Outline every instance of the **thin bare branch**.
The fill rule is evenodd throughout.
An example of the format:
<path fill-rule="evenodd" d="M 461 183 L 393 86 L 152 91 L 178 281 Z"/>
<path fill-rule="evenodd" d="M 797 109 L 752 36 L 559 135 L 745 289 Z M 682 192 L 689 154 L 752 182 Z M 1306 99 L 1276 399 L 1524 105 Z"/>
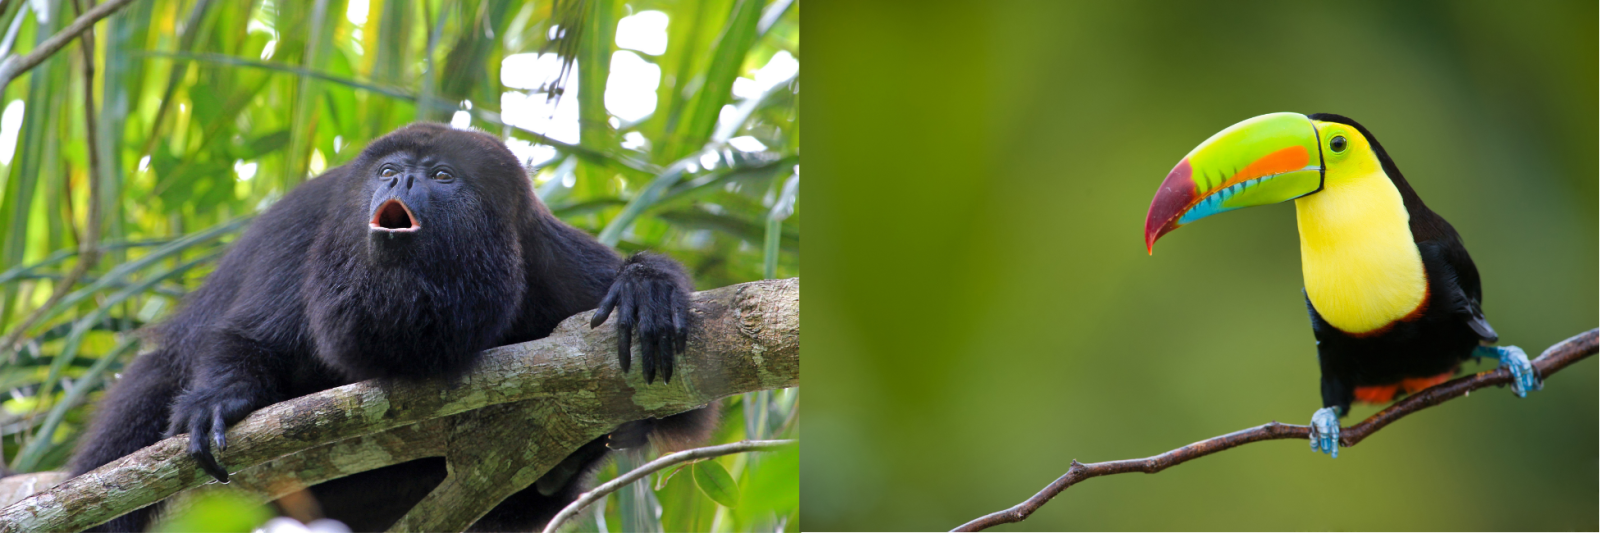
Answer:
<path fill-rule="evenodd" d="M 1282 424 L 1275 422 L 1207 439 L 1160 454 L 1146 458 L 1083 464 L 1074 460 L 1066 473 L 1032 497 L 1013 507 L 978 518 L 960 526 L 952 531 L 980 531 L 1002 524 L 1020 522 L 1064 490 L 1084 480 L 1096 477 L 1133 472 L 1154 473 L 1185 462 L 1253 442 L 1282 439 L 1309 439 L 1309 426 Z M 1357 425 L 1340 430 L 1341 446 L 1351 447 L 1386 426 L 1408 415 L 1485 387 L 1510 384 L 1514 379 L 1508 370 L 1500 368 L 1455 379 L 1418 392 L 1373 415 Z M 1547 377 L 1582 359 L 1595 355 L 1597 348 L 1597 330 L 1592 329 L 1552 346 L 1532 362 L 1540 377 Z"/>
<path fill-rule="evenodd" d="M 95 23 L 135 0 L 111 0 L 91 9 L 73 21 L 64 29 L 48 38 L 24 56 L 8 55 L 0 65 L 0 90 L 4 89 L 11 81 L 35 67 L 66 46 L 71 40 L 92 27 Z"/>
<path fill-rule="evenodd" d="M 757 451 L 774 451 L 784 447 L 795 445 L 798 440 L 746 440 L 734 443 L 691 449 L 663 456 L 580 495 L 578 499 L 561 510 L 546 526 L 542 533 L 555 533 L 559 527 L 589 506 L 620 489 L 653 473 L 674 465 L 696 460 L 738 453 Z"/>

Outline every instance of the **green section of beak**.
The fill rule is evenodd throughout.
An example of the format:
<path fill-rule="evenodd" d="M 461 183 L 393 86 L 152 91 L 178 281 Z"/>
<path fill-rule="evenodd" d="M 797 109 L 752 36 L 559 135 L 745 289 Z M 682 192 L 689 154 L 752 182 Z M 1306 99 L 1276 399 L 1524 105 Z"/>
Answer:
<path fill-rule="evenodd" d="M 1274 113 L 1245 120 L 1219 132 L 1192 150 L 1168 175 L 1153 199 L 1146 223 L 1146 245 L 1151 247 L 1160 236 L 1180 226 L 1215 214 L 1245 207 L 1282 202 L 1315 192 L 1321 189 L 1323 167 L 1318 135 L 1309 117 L 1295 113 Z"/>

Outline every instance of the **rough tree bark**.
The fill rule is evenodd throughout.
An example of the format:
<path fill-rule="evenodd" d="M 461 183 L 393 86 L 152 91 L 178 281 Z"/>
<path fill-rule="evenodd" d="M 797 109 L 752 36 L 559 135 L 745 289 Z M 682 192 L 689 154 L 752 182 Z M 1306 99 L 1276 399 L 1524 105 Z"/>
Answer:
<path fill-rule="evenodd" d="M 623 375 L 615 355 L 615 333 L 610 323 L 593 330 L 588 325 L 588 311 L 565 320 L 548 338 L 486 351 L 478 369 L 454 383 L 413 385 L 360 382 L 276 404 L 255 412 L 228 431 L 229 448 L 217 455 L 221 465 L 238 474 L 232 484 L 266 501 L 327 480 L 423 457 L 444 456 L 451 466 L 448 478 L 394 527 L 395 531 L 462 531 L 509 494 L 526 487 L 574 449 L 628 421 L 680 413 L 732 394 L 796 386 L 799 382 L 799 279 L 795 278 L 741 284 L 694 294 L 695 326 L 671 384 L 646 385 L 638 371 Z M 184 451 L 188 436 L 180 434 L 0 510 L 0 532 L 80 530 L 185 491 L 213 482 Z"/>

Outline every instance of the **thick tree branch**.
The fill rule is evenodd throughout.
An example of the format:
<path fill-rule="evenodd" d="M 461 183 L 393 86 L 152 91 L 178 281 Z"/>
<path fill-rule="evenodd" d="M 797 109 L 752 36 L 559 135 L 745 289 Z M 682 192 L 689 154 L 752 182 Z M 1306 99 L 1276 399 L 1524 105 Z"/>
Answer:
<path fill-rule="evenodd" d="M 447 419 L 435 419 L 378 433 L 337 441 L 258 464 L 230 476 L 229 489 L 244 490 L 263 504 L 326 481 L 369 470 L 419 459 L 442 456 L 446 453 L 445 433 L 449 430 Z"/>
<path fill-rule="evenodd" d="M 732 394 L 796 386 L 799 381 L 799 279 L 747 283 L 694 294 L 695 326 L 671 384 L 645 384 L 639 371 L 623 374 L 615 358 L 616 335 L 610 323 L 591 330 L 586 312 L 567 319 L 548 338 L 486 351 L 478 368 L 454 383 L 392 384 L 360 382 L 276 404 L 255 412 L 228 431 L 228 448 L 217 455 L 220 462 L 264 498 L 283 495 L 299 487 L 416 458 L 385 451 L 404 448 L 409 435 L 422 435 L 432 451 L 441 452 L 452 465 L 450 477 L 428 499 L 447 505 L 433 508 L 442 518 L 398 524 L 397 529 L 461 529 L 500 500 L 462 502 L 443 497 L 451 486 L 489 498 L 527 485 L 578 446 L 628 421 L 680 413 Z M 80 530 L 212 481 L 185 452 L 188 436 L 180 434 L 0 510 L 0 532 Z M 482 480 L 462 471 L 475 464 L 457 460 L 475 456 L 515 467 L 489 471 Z M 482 437 L 493 428 L 522 428 L 533 439 L 510 444 Z M 273 466 L 314 468 L 288 473 L 271 471 Z M 500 481 L 499 486 L 480 486 L 484 479 Z"/>
<path fill-rule="evenodd" d="M 952 531 L 981 531 L 997 525 L 1022 521 L 1061 492 L 1079 482 L 1095 477 L 1132 472 L 1155 473 L 1182 463 L 1249 443 L 1280 439 L 1309 439 L 1309 426 L 1282 424 L 1275 422 L 1211 438 L 1146 458 L 1083 464 L 1074 460 L 1066 473 L 1029 499 L 1013 507 L 978 518 L 960 526 Z M 1341 430 L 1340 442 L 1343 447 L 1354 446 L 1375 432 L 1405 416 L 1467 394 L 1474 390 L 1491 386 L 1511 384 L 1513 377 L 1507 369 L 1497 369 L 1459 378 L 1428 388 L 1411 395 L 1355 425 Z M 1552 346 L 1532 362 L 1541 378 L 1545 378 L 1582 359 L 1595 355 L 1597 348 L 1597 330 L 1589 330 Z"/>
<path fill-rule="evenodd" d="M 752 451 L 773 451 L 796 444 L 797 440 L 763 440 L 751 441 L 747 440 L 734 443 L 692 449 L 674 453 L 661 457 L 611 480 L 584 493 L 576 500 L 561 510 L 544 528 L 543 533 L 555 533 L 563 523 L 571 519 L 590 505 L 602 499 L 620 489 L 651 474 L 676 464 L 702 459 Z"/>

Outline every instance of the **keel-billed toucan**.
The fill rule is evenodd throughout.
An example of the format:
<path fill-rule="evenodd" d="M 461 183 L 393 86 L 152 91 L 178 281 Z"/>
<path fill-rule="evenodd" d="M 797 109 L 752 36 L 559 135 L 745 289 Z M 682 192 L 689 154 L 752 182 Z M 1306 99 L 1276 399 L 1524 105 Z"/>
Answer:
<path fill-rule="evenodd" d="M 1479 274 L 1455 229 L 1423 203 L 1370 131 L 1346 117 L 1330 114 L 1274 113 L 1247 119 L 1214 135 L 1195 148 L 1170 171 L 1152 201 L 1144 229 L 1148 252 L 1163 234 L 1201 218 L 1239 208 L 1295 200 L 1306 296 L 1320 362 L 1323 407 L 1312 416 L 1311 448 L 1338 456 L 1339 421 L 1354 400 L 1378 404 L 1450 379 L 1464 360 L 1479 356 L 1496 358 L 1515 375 L 1513 389 L 1520 397 L 1542 385 L 1523 351 L 1515 347 L 1491 347 L 1498 337 L 1482 314 Z"/>

